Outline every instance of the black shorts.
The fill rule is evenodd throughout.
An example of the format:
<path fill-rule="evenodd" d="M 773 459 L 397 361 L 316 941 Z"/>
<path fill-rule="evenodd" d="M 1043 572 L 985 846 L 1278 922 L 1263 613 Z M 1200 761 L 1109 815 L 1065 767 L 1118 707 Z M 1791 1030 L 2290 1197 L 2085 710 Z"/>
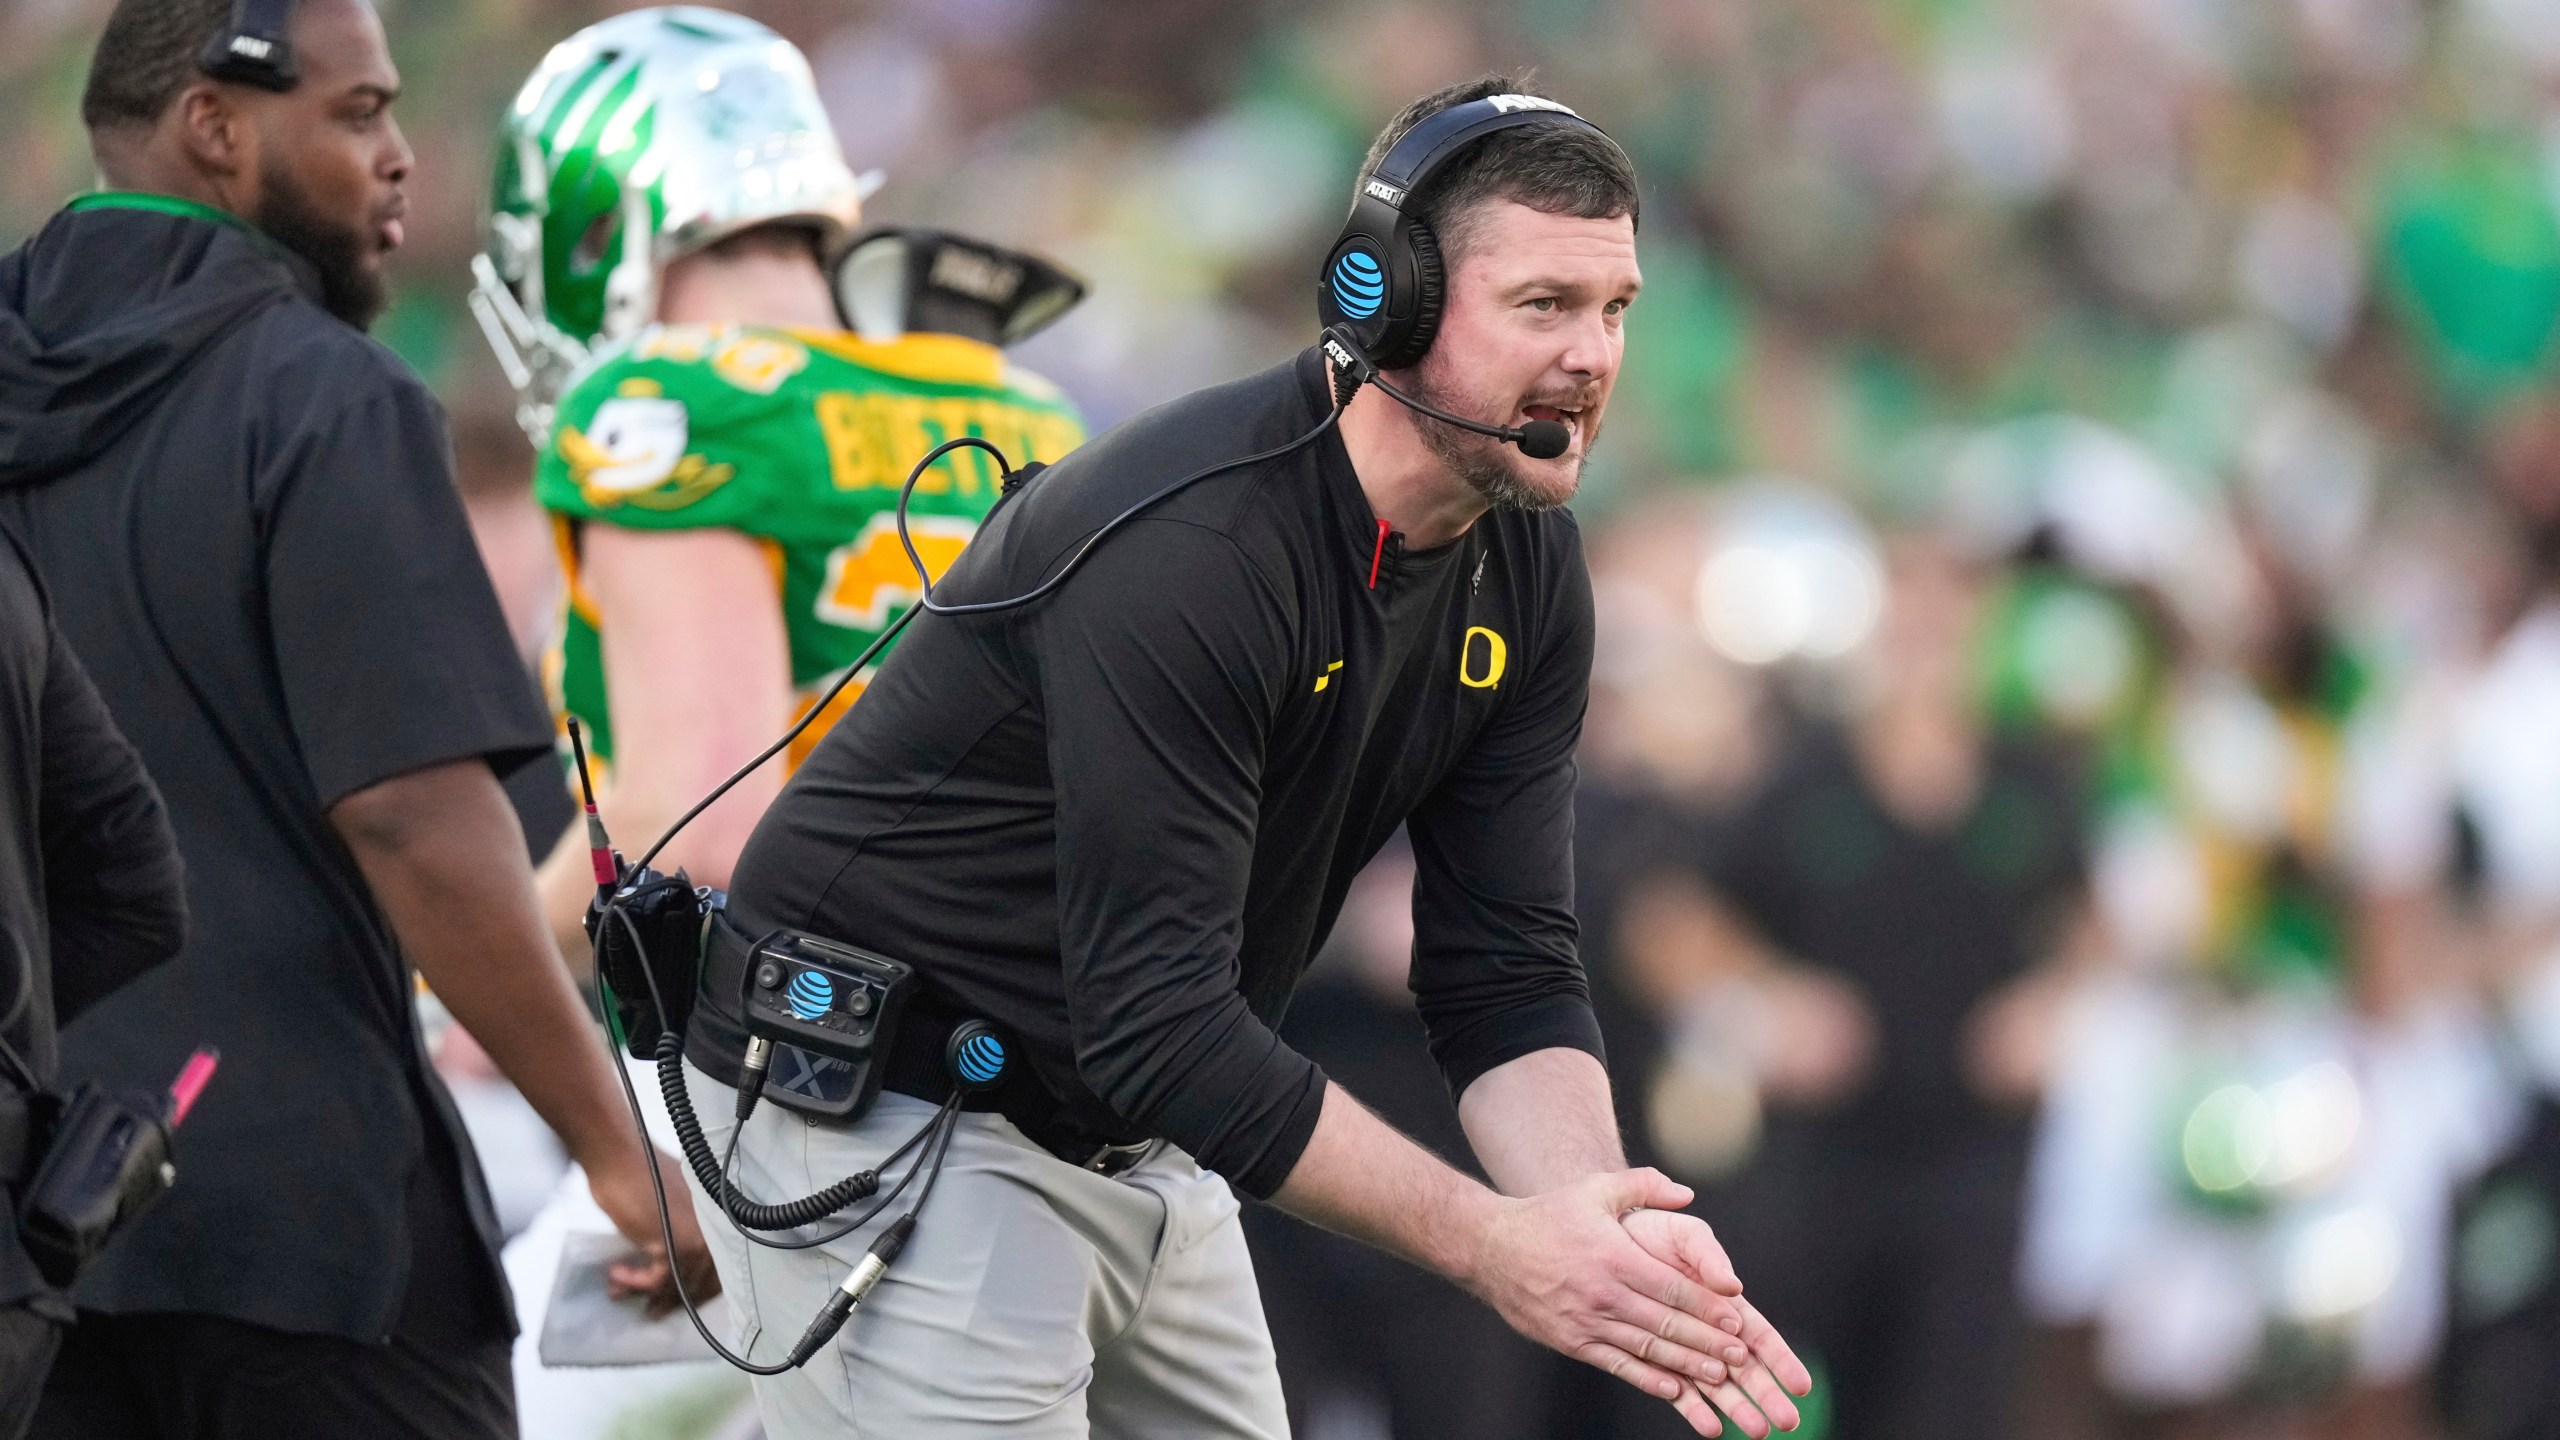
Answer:
<path fill-rule="evenodd" d="M 297 1440 L 516 1440 L 510 1341 L 492 1339 L 461 1346 L 431 1346 L 401 1335 L 379 1344 L 282 1332 L 219 1317 L 176 1314 L 121 1316 L 85 1314 L 66 1336 L 31 1433 L 35 1440 Z"/>

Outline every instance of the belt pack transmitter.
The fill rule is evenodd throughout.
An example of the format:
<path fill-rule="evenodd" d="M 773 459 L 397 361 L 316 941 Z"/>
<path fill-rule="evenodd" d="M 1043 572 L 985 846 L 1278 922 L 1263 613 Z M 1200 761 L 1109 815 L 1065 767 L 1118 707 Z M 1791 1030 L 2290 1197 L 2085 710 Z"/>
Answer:
<path fill-rule="evenodd" d="M 785 930 L 761 939 L 747 958 L 744 1021 L 749 1034 L 842 1063 L 858 1072 L 849 1085 L 829 1088 L 842 1095 L 846 1114 L 865 1113 L 881 1088 L 887 1047 L 915 983 L 913 969 L 904 963 L 804 933 Z"/>

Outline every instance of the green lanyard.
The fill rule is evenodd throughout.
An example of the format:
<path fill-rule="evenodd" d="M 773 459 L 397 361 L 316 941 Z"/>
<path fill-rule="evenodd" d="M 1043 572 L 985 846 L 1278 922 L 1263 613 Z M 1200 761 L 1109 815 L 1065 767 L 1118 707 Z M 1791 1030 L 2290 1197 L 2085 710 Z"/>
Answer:
<path fill-rule="evenodd" d="M 251 225 L 231 213 L 188 199 L 145 192 L 105 191 L 80 195 L 69 201 L 64 209 L 71 211 L 110 209 L 142 210 L 225 225 L 261 239 L 266 238 Z"/>

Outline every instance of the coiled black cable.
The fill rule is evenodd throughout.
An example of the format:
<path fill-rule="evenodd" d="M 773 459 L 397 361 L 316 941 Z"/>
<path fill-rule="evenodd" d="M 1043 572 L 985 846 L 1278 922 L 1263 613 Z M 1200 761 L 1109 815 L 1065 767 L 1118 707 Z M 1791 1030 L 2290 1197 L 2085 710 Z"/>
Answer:
<path fill-rule="evenodd" d="M 729 1183 L 702 1130 L 690 1100 L 682 1068 L 681 1041 L 671 1032 L 663 1036 L 657 1048 L 657 1071 L 662 1094 L 687 1162 L 699 1183 L 731 1220 L 745 1228 L 768 1231 L 792 1230 L 816 1223 L 877 1192 L 880 1178 L 876 1169 L 856 1173 L 812 1194 L 781 1204 L 765 1204 L 748 1198 Z"/>
<path fill-rule="evenodd" d="M 750 1242 L 776 1249 L 815 1249 L 860 1229 L 896 1198 L 915 1174 L 914 1167 L 879 1203 L 826 1234 L 794 1241 L 772 1241 L 754 1232 L 800 1230 L 878 1192 L 881 1174 L 932 1133 L 930 1125 L 898 1146 L 877 1165 L 806 1197 L 776 1205 L 751 1200 L 731 1182 L 728 1160 L 734 1156 L 750 1104 L 740 1109 L 740 1127 L 732 1133 L 729 1155 L 715 1162 L 684 1082 L 681 1038 L 667 1031 L 655 1048 L 655 1061 L 663 1099 L 687 1162 L 704 1188 Z M 616 906 L 608 909 L 639 953 L 645 953 L 645 942 L 626 912 Z M 644 962 L 640 969 L 654 1005 L 667 1014 L 654 970 Z M 605 998 L 608 1011 L 612 1005 L 609 980 Z M 597 962 L 599 978 L 603 975 L 600 945 Z"/>
<path fill-rule="evenodd" d="M 803 1364 L 836 1333 L 860 1297 L 841 1290 L 818 1313 L 789 1356 L 780 1364 L 760 1364 L 730 1349 L 713 1334 L 689 1292 L 676 1257 L 678 1249 L 663 1175 L 657 1163 L 644 1165 L 651 1185 L 670 1279 L 680 1305 L 694 1331 L 721 1360 L 750 1375 L 768 1377 L 783 1375 Z M 924 1184 L 928 1196 L 937 1178 L 957 1116 L 956 1096 L 925 1128 L 882 1163 L 891 1164 L 921 1139 L 928 1145 L 889 1195 L 842 1233 L 867 1222 L 889 1205 L 930 1161 L 932 1169 Z M 609 1063 L 637 1130 L 646 1142 L 649 1131 L 628 1069 L 621 1062 L 623 1052 L 608 996 L 601 1033 Z M 871 1247 L 883 1270 L 914 1229 L 918 1208 L 912 1207 Z M 669 1102 L 681 1136 L 690 1131 L 689 1154 L 697 1146 L 709 1154 L 687 1096 Z M 671 1063 L 666 1042 L 658 1046 L 662 1084 L 669 1073 L 681 1074 L 680 1044 Z M 644 946 L 628 916 L 612 905 L 606 912 L 623 924 L 636 945 Z M 644 963 L 643 970 L 655 998 L 656 980 Z M 713 1167 L 713 1179 L 724 1179 L 718 1166 Z M 742 1229 L 748 1239 L 760 1238 Z"/>
<path fill-rule="evenodd" d="M 820 1250 L 866 1227 L 881 1214 L 886 1212 L 921 1174 L 931 1186 L 931 1172 L 926 1168 L 929 1156 L 933 1165 L 939 1165 L 938 1151 L 928 1147 L 883 1194 L 830 1229 L 795 1238 L 777 1238 L 741 1228 L 740 1236 L 759 1247 L 780 1251 Z M 885 1172 L 921 1142 L 927 1142 L 956 1128 L 959 1111 L 956 1097 L 936 1111 L 923 1128 L 910 1136 L 890 1157 L 884 1158 L 876 1168 Z M 734 1138 L 729 1154 L 734 1158 Z M 724 1161 L 724 1175 L 731 1173 Z"/>

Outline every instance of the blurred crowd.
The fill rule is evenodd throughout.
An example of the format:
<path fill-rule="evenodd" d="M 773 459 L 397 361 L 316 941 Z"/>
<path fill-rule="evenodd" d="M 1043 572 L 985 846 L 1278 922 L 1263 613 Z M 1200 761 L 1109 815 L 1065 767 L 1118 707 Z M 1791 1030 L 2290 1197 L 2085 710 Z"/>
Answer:
<path fill-rule="evenodd" d="M 1019 357 L 1064 385 L 1098 428 L 1206 379 L 1249 372 L 1308 342 L 1311 278 L 1366 136 L 1399 101 L 1467 72 L 1523 65 L 1626 143 L 1650 185 L 1627 370 L 1584 499 L 1603 638 L 1586 746 L 1580 909 L 1631 1145 L 1702 1192 L 1756 1299 L 1822 1366 L 1814 1427 L 1838 1435 L 2531 1437 L 2560 1426 L 2560 652 L 2560 4 L 2550 0 L 1543 0 L 1281 6 L 1268 0 L 777 0 L 740 5 L 807 48 L 854 165 L 886 172 L 872 217 L 952 225 L 1057 256 L 1093 281 L 1094 299 Z M 546 645 L 558 586 L 506 390 L 462 310 L 495 114 L 544 47 L 610 6 L 529 0 L 384 0 L 420 164 L 396 307 L 380 329 L 453 408 L 466 495 L 529 658 Z M 1394 1263 L 1261 1216 L 1265 1283 L 1306 1436 L 1638 1434 L 1659 1420 Z M 1401 988 L 1403 861 L 1390 852 L 1356 895 L 1292 1038 L 1415 1134 L 1458 1143 Z M 0 12 L 0 237 L 12 243 L 89 180 L 72 98 L 103 4 L 15 0 Z M 528 1211 L 548 1189 L 538 1133 L 484 1148 L 493 1183 Z"/>

